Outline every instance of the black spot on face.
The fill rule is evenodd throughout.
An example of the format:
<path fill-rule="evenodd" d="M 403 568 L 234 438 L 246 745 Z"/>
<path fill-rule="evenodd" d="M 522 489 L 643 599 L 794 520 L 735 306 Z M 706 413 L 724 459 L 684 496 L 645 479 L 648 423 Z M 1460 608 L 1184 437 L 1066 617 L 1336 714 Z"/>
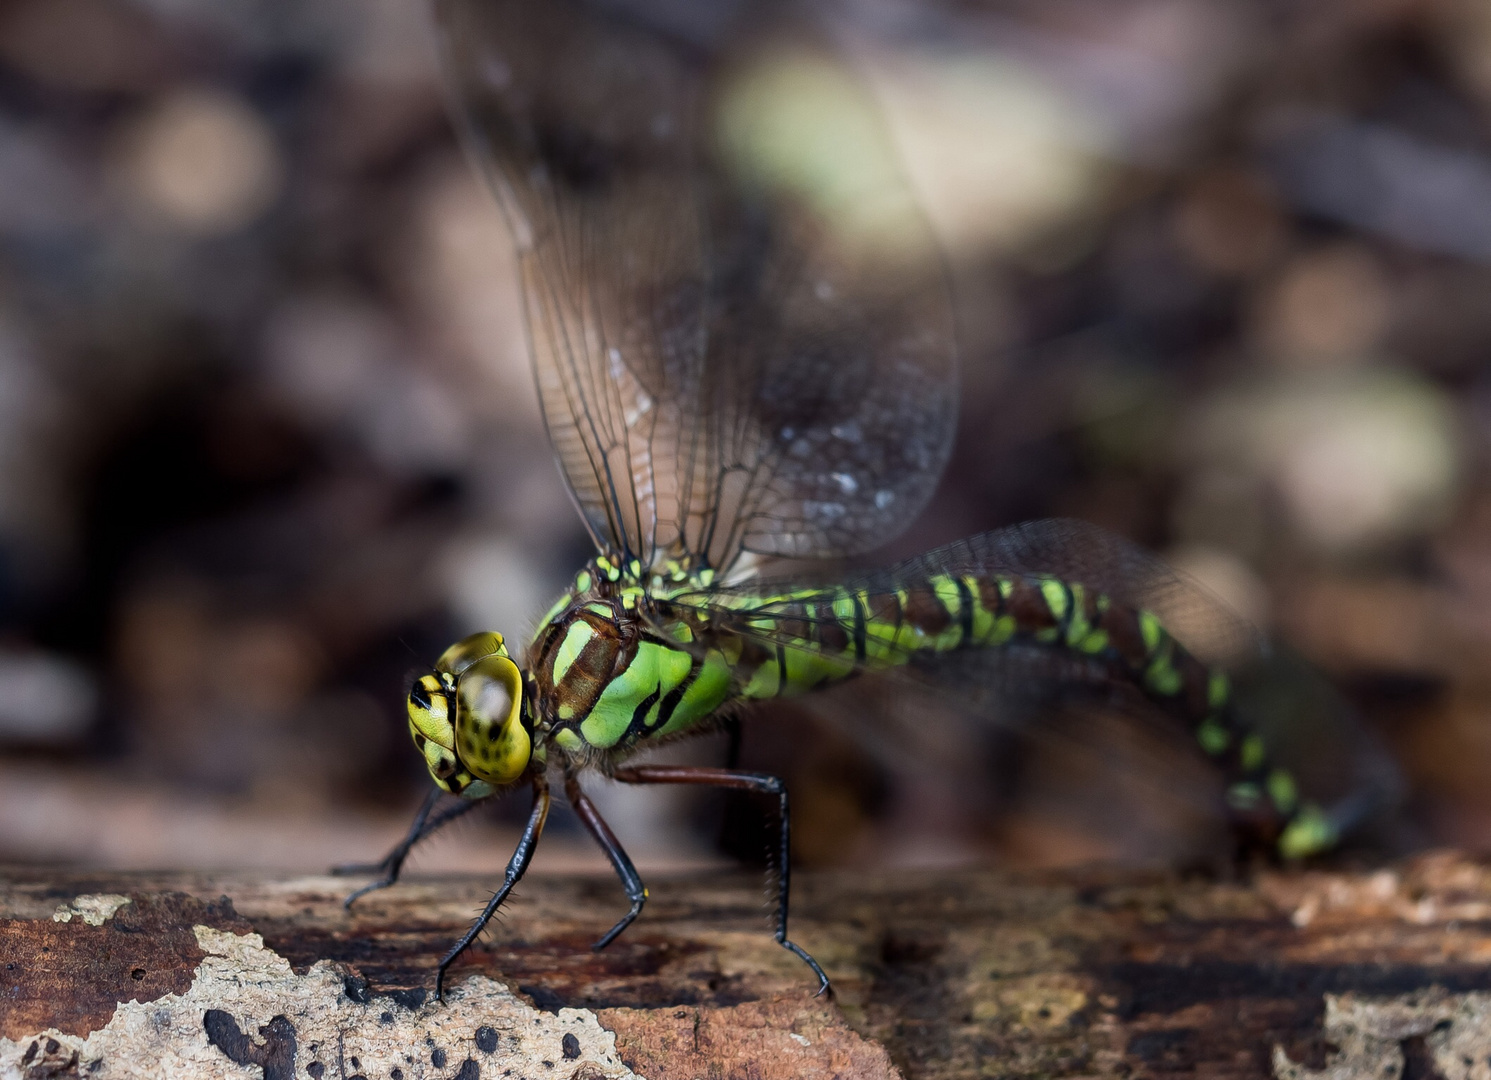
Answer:
<path fill-rule="evenodd" d="M 578 1038 L 572 1033 L 567 1033 L 563 1036 L 562 1043 L 562 1053 L 565 1058 L 571 1060 L 577 1059 L 581 1053 L 581 1049 Z"/>
<path fill-rule="evenodd" d="M 495 1052 L 498 1044 L 498 1034 L 491 1026 L 482 1026 L 477 1029 L 474 1039 L 478 1049 L 487 1054 Z"/>
<path fill-rule="evenodd" d="M 401 1068 L 395 1066 L 390 1073 L 390 1080 L 404 1080 L 404 1074 Z"/>
<path fill-rule="evenodd" d="M 315 1080 L 320 1080 L 325 1071 L 325 1066 L 319 1061 L 311 1062 L 307 1067 L 307 1073 Z"/>
<path fill-rule="evenodd" d="M 462 1063 L 455 1080 L 479 1080 L 480 1076 L 480 1070 L 478 1065 L 474 1059 L 468 1058 Z"/>
<path fill-rule="evenodd" d="M 144 968 L 136 967 L 130 973 L 132 980 L 139 981 L 143 980 L 146 975 L 146 971 Z"/>
<path fill-rule="evenodd" d="M 446 1051 L 442 1048 L 436 1047 L 431 1054 L 431 1061 L 434 1067 L 439 1068 L 444 1068 L 447 1062 L 447 1056 Z"/>

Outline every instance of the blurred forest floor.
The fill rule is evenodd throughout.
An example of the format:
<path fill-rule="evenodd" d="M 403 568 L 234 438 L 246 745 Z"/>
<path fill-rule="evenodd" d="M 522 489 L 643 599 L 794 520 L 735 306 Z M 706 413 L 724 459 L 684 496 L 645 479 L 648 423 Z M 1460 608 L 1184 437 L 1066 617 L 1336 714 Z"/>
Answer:
<path fill-rule="evenodd" d="M 587 554 L 588 543 L 552 465 L 527 368 L 508 236 L 450 133 L 425 11 L 407 0 L 9 0 L 0 7 L 0 859 L 106 865 L 318 867 L 373 856 L 396 838 L 426 781 L 404 735 L 401 676 L 469 629 L 522 633 Z M 1491 843 L 1491 486 L 1491 8 L 1479 0 L 995 0 L 915 6 L 905 37 L 867 47 L 866 63 L 953 267 L 965 386 L 956 455 L 931 507 L 887 557 L 1033 516 L 1070 515 L 1097 522 L 1165 555 L 1335 679 L 1405 770 L 1408 794 L 1387 849 Z M 1215 784 L 1187 752 L 1105 725 L 967 754 L 954 738 L 922 768 L 891 768 L 835 727 L 782 710 L 747 729 L 746 764 L 781 771 L 794 789 L 798 851 L 804 864 L 927 865 L 984 857 L 1010 865 L 1187 859 L 1216 845 Z M 733 809 L 599 790 L 597 798 L 645 863 L 710 863 L 755 842 Z M 426 868 L 496 869 L 510 850 L 513 820 L 502 813 L 431 849 Z M 562 815 L 539 858 L 596 865 Z"/>

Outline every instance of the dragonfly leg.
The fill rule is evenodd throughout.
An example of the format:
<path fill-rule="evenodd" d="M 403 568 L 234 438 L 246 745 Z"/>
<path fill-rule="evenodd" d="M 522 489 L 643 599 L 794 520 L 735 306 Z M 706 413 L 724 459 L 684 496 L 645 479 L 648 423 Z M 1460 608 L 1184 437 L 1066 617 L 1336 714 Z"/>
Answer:
<path fill-rule="evenodd" d="M 780 778 L 767 774 L 701 767 L 677 766 L 635 766 L 615 769 L 613 779 L 630 784 L 693 784 L 721 787 L 769 795 L 777 797 L 779 831 L 778 884 L 775 941 L 807 963 L 819 980 L 818 995 L 829 989 L 829 979 L 813 957 L 787 937 L 790 877 L 790 820 L 787 788 Z"/>
<path fill-rule="evenodd" d="M 534 801 L 523 833 L 506 869 L 503 883 L 465 934 L 442 958 L 437 969 L 435 992 L 437 1000 L 443 1000 L 443 985 L 446 970 L 475 940 L 522 877 L 528 867 L 545 823 L 550 804 L 550 795 L 546 779 L 541 773 L 533 776 Z"/>
<path fill-rule="evenodd" d="M 417 811 L 404 839 L 397 845 L 381 860 L 375 863 L 360 863 L 340 864 L 331 868 L 330 873 L 335 876 L 347 876 L 374 873 L 385 869 L 402 853 L 406 855 L 423 832 L 425 823 L 431 811 L 443 792 L 437 787 L 431 787 Z"/>
<path fill-rule="evenodd" d="M 415 846 L 450 822 L 464 815 L 480 804 L 476 801 L 462 799 L 459 804 L 447 808 L 432 818 L 431 812 L 443 793 L 439 788 L 432 788 L 420 807 L 405 837 L 377 864 L 351 864 L 334 867 L 331 874 L 341 876 L 369 873 L 382 874 L 377 879 L 347 895 L 343 906 L 349 909 L 357 899 L 368 893 L 393 885 L 398 879 L 407 856 Z"/>
<path fill-rule="evenodd" d="M 622 884 L 631 904 L 630 909 L 609 931 L 593 944 L 592 949 L 596 951 L 607 946 L 639 916 L 648 897 L 648 891 L 627 854 L 609 826 L 593 803 L 583 792 L 575 775 L 567 774 L 565 781 L 566 793 L 570 804 L 587 830 L 606 854 Z"/>

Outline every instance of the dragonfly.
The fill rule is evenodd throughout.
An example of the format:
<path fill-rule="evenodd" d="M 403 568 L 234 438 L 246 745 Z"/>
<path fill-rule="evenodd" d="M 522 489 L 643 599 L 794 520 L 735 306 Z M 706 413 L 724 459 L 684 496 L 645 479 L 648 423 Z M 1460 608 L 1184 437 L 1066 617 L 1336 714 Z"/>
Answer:
<path fill-rule="evenodd" d="M 852 46 L 808 3 L 667 4 L 649 0 L 437 0 L 443 59 L 463 136 L 493 190 L 516 244 L 532 366 L 550 443 L 596 551 L 519 652 L 497 631 L 466 636 L 414 680 L 406 701 L 410 734 L 435 783 L 404 839 L 376 868 L 381 875 L 346 901 L 395 883 L 413 846 L 479 803 L 527 788 L 533 804 L 500 888 L 437 966 L 437 997 L 452 963 L 473 943 L 527 870 L 549 814 L 552 777 L 617 874 L 630 906 L 594 946 L 610 945 L 642 912 L 649 893 L 627 852 L 579 782 L 589 772 L 632 785 L 705 785 L 762 794 L 774 808 L 775 938 L 828 990 L 828 974 L 789 934 L 789 792 L 777 776 L 737 769 L 636 763 L 633 754 L 730 724 L 758 704 L 862 679 L 908 679 L 979 702 L 1080 685 L 1125 688 L 1154 714 L 1183 728 L 1228 777 L 1227 800 L 1239 825 L 1294 859 L 1333 845 L 1347 816 L 1307 800 L 1237 707 L 1228 673 L 1183 644 L 1185 626 L 1207 626 L 1251 648 L 1252 632 L 1195 584 L 1125 541 L 1079 521 L 1030 522 L 959 541 L 885 568 L 833 573 L 803 566 L 835 567 L 890 543 L 927 504 L 950 454 L 957 413 L 957 361 L 947 272 L 868 84 L 846 56 Z"/>

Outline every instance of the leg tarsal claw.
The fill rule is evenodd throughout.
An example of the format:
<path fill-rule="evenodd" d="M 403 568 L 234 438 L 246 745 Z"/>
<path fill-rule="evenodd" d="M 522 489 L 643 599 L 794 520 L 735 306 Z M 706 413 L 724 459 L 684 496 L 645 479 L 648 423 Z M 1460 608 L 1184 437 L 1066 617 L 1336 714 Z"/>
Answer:
<path fill-rule="evenodd" d="M 641 913 L 645 901 L 645 897 L 634 901 L 628 913 L 624 916 L 604 935 L 592 945 L 592 951 L 598 951 L 610 945 Z"/>
<path fill-rule="evenodd" d="M 395 876 L 389 875 L 368 884 L 348 894 L 343 903 L 344 909 L 350 910 L 356 900 L 370 893 L 390 886 L 395 883 Z"/>

